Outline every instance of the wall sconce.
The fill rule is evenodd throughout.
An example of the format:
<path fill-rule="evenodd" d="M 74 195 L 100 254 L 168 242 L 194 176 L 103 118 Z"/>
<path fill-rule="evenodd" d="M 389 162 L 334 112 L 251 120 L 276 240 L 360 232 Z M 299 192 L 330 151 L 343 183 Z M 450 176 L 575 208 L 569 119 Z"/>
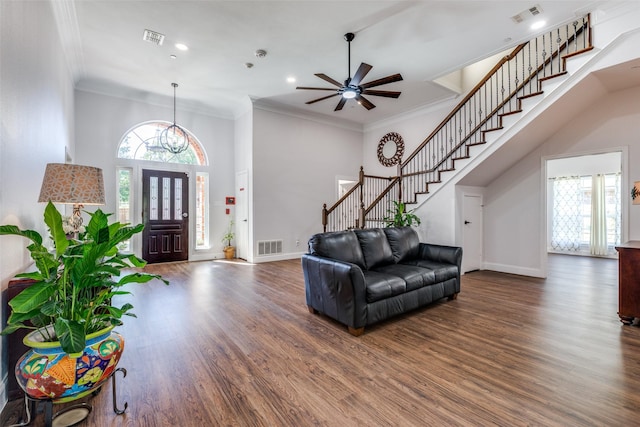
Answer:
<path fill-rule="evenodd" d="M 640 204 L 640 181 L 636 181 L 633 186 L 631 190 L 631 195 L 633 202 L 634 206 Z"/>
<path fill-rule="evenodd" d="M 74 237 L 77 238 L 78 232 L 83 222 L 80 210 L 86 205 L 105 205 L 105 197 L 102 170 L 95 167 L 71 164 L 51 163 L 46 166 L 38 202 L 49 202 L 67 204 L 73 204 L 73 211 L 72 222 L 74 230 Z"/>

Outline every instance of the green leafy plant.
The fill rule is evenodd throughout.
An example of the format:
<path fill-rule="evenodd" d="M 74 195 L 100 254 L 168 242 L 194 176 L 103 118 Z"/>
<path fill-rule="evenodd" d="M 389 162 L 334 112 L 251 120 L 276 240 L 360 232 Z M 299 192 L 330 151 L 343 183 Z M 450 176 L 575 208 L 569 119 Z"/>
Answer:
<path fill-rule="evenodd" d="M 229 247 L 231 246 L 231 242 L 234 238 L 235 237 L 235 233 L 233 231 L 234 220 L 230 220 L 228 227 L 225 233 L 221 239 L 224 244 L 225 242 L 225 247 Z"/>
<path fill-rule="evenodd" d="M 118 307 L 112 305 L 112 296 L 131 294 L 121 288 L 130 283 L 145 283 L 155 279 L 162 280 L 166 285 L 170 283 L 158 275 L 136 272 L 124 274 L 123 269 L 133 267 L 144 267 L 146 262 L 132 254 L 119 253 L 117 246 L 143 230 L 143 225 L 132 226 L 117 222 L 108 224 L 108 215 L 99 210 L 93 213 L 85 231 L 75 239 L 68 239 L 63 228 L 63 217 L 50 201 L 44 211 L 44 221 L 48 228 L 55 247 L 50 250 L 44 246 L 42 236 L 34 230 L 22 230 L 13 225 L 0 225 L 0 235 L 16 235 L 25 237 L 33 242 L 27 247 L 38 271 L 17 275 L 36 281 L 9 302 L 12 312 L 1 335 L 9 334 L 21 328 L 37 329 L 46 341 L 59 341 L 63 350 L 70 354 L 82 352 L 87 335 L 110 326 L 121 325 L 123 315 L 135 317 L 131 310 L 133 306 L 128 303 Z"/>
<path fill-rule="evenodd" d="M 409 211 L 406 210 L 406 206 L 404 202 L 393 201 L 394 206 L 387 211 L 387 215 L 383 219 L 386 227 L 398 227 L 407 226 L 420 225 L 421 222 L 419 217 L 413 213 L 412 214 L 413 210 Z"/>

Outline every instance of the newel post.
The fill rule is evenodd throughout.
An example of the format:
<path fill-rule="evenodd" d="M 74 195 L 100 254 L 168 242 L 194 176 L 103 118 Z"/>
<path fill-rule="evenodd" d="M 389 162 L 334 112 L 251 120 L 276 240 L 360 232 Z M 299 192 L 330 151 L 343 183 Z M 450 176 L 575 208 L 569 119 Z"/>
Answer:
<path fill-rule="evenodd" d="M 356 225 L 356 228 L 365 228 L 365 220 L 364 218 L 365 214 L 364 195 L 364 171 L 362 165 L 359 172 L 359 186 L 360 206 L 358 218 Z"/>

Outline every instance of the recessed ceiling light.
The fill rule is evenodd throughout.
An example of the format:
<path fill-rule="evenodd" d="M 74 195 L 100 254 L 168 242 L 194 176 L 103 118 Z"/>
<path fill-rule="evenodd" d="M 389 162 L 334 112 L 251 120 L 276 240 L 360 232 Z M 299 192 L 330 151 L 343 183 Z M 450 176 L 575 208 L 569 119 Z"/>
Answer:
<path fill-rule="evenodd" d="M 170 56 L 171 59 L 176 59 L 177 57 L 177 56 L 173 54 L 171 55 Z"/>
<path fill-rule="evenodd" d="M 294 83 L 296 82 L 296 78 L 292 76 L 288 76 L 290 77 L 287 77 L 286 81 L 289 83 Z"/>
<path fill-rule="evenodd" d="M 175 46 L 178 49 L 184 51 L 186 51 L 190 48 L 184 44 L 180 43 L 176 43 Z"/>
<path fill-rule="evenodd" d="M 546 25 L 546 21 L 542 20 L 532 23 L 530 27 L 532 30 L 536 30 L 542 28 Z"/>

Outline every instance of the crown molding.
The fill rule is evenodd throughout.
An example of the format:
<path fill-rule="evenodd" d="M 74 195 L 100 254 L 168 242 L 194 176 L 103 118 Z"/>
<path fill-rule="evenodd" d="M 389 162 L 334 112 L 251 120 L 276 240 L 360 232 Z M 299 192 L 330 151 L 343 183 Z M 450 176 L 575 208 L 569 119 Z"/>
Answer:
<path fill-rule="evenodd" d="M 301 119 L 308 120 L 318 123 L 340 128 L 361 133 L 363 132 L 363 125 L 358 123 L 343 119 L 340 119 L 312 112 L 308 112 L 303 110 L 270 100 L 263 98 L 251 100 L 253 104 L 254 108 L 266 111 L 282 114 Z"/>

